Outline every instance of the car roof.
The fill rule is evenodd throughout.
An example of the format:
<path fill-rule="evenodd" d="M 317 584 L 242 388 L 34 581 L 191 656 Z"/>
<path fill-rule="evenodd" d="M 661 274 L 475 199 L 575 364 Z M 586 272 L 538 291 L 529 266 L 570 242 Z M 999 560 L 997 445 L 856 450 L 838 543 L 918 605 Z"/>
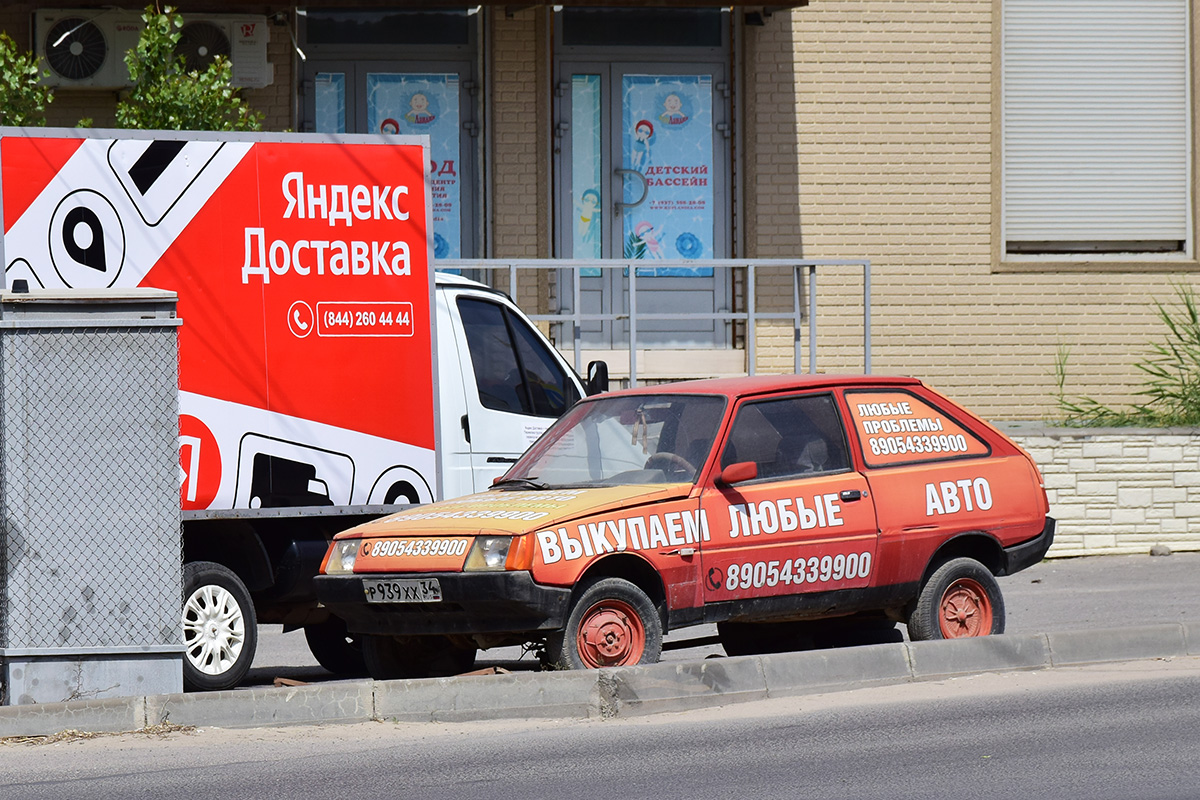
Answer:
<path fill-rule="evenodd" d="M 787 391 L 842 387 L 857 388 L 912 386 L 921 385 L 921 381 L 912 377 L 851 374 L 790 374 L 692 380 L 645 386 L 615 391 L 608 394 L 662 394 L 666 393 L 713 394 L 738 397 Z"/>

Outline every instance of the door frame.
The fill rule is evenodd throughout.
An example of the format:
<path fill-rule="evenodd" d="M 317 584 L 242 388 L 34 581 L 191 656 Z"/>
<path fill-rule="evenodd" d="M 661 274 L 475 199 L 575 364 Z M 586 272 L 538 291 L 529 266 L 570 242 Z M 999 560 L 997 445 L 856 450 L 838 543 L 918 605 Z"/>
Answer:
<path fill-rule="evenodd" d="M 712 201 L 714 258 L 728 258 L 732 253 L 732 109 L 727 55 L 696 60 L 699 51 L 722 53 L 714 48 L 673 48 L 681 58 L 649 57 L 623 47 L 601 55 L 595 47 L 567 48 L 556 56 L 554 67 L 554 129 L 553 145 L 555 166 L 554 239 L 555 251 L 565 257 L 574 252 L 573 121 L 572 76 L 591 73 L 600 76 L 600 141 L 601 218 L 607 229 L 602 234 L 601 258 L 623 259 L 624 225 L 615 210 L 617 201 L 625 201 L 624 178 L 617 177 L 616 166 L 623 163 L 624 133 L 622 79 L 625 75 L 712 75 L 713 197 Z M 583 277 L 585 291 L 599 292 L 598 305 L 584 308 L 585 313 L 613 314 L 627 305 L 628 279 L 620 272 L 608 269 L 599 277 Z M 628 335 L 628 322 L 583 324 L 583 336 L 599 341 L 601 347 L 619 347 Z M 695 288 L 695 277 L 638 276 L 643 291 L 673 292 Z M 733 290 L 731 278 L 717 271 L 711 276 L 712 310 L 732 308 Z M 711 333 L 696 332 L 696 346 L 724 348 L 731 346 L 729 327 L 714 321 Z M 657 327 L 668 329 L 670 322 L 639 326 L 647 334 Z M 571 292 L 560 290 L 561 306 L 569 308 Z M 565 272 L 559 276 L 559 287 L 570 286 L 571 276 Z M 576 57 L 571 54 L 574 49 L 589 51 Z"/>

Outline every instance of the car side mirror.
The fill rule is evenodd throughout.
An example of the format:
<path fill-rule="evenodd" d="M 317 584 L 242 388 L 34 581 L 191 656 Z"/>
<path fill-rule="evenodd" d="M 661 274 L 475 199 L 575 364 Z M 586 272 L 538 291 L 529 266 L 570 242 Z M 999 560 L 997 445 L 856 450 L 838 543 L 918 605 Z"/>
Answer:
<path fill-rule="evenodd" d="M 601 360 L 590 361 L 587 368 L 587 375 L 585 388 L 589 397 L 609 391 L 609 377 L 607 363 Z"/>
<path fill-rule="evenodd" d="M 727 485 L 731 485 L 757 478 L 757 464 L 754 462 L 739 462 L 729 465 L 722 470 L 716 480 L 717 484 Z"/>

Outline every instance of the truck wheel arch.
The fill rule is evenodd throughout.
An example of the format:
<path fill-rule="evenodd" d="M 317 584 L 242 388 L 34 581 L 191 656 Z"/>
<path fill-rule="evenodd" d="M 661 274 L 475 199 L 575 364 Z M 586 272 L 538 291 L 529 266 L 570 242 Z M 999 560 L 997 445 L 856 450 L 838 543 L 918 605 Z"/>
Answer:
<path fill-rule="evenodd" d="M 253 526 L 246 522 L 235 520 L 186 520 L 183 525 L 184 563 L 211 561 L 222 565 L 233 571 L 250 592 L 255 592 L 270 588 L 274 582 L 272 566 L 265 547 Z"/>

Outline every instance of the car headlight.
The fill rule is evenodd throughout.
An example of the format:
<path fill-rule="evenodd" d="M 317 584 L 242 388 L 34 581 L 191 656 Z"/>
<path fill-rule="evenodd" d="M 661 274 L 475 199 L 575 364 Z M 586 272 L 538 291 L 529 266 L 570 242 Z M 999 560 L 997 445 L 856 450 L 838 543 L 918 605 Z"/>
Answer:
<path fill-rule="evenodd" d="M 463 567 L 464 571 L 501 571 L 505 569 L 505 565 L 512 539 L 510 536 L 477 536 Z"/>
<path fill-rule="evenodd" d="M 334 541 L 325 569 L 325 574 L 340 574 L 353 573 L 357 555 L 361 541 L 356 539 Z"/>

